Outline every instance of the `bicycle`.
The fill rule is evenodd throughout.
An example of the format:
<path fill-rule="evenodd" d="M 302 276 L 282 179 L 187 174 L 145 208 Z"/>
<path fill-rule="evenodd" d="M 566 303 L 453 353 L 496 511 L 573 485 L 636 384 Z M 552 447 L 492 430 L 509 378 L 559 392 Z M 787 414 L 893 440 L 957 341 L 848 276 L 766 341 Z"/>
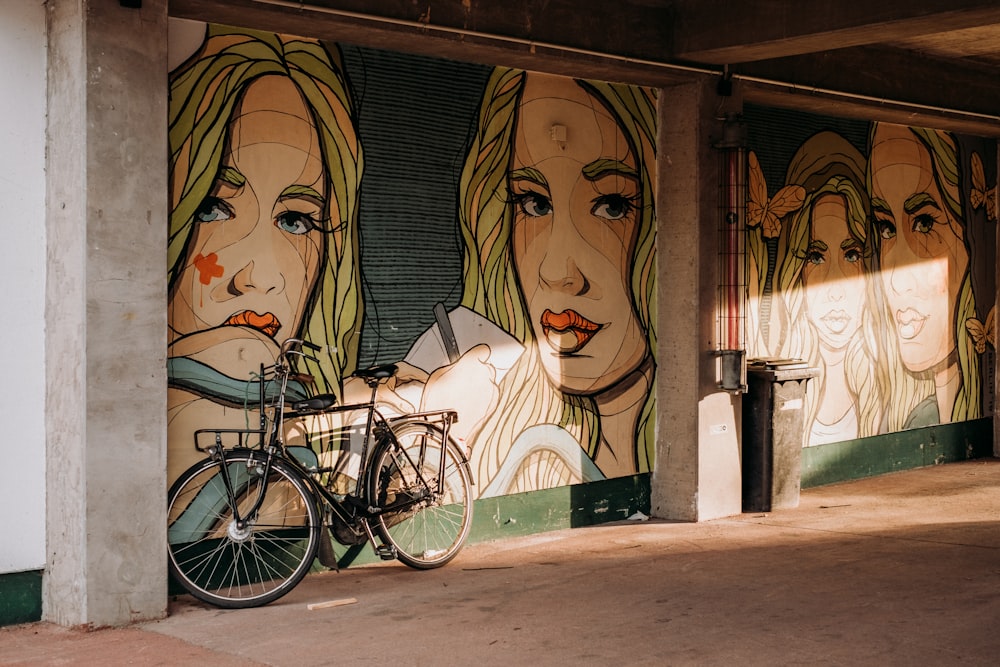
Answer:
<path fill-rule="evenodd" d="M 292 337 L 283 343 L 272 367 L 261 366 L 258 381 L 259 428 L 204 428 L 194 432 L 195 447 L 208 455 L 179 476 L 168 493 L 168 544 L 170 572 L 186 591 L 202 601 L 224 608 L 245 608 L 269 604 L 292 590 L 312 568 L 318 554 L 321 564 L 339 569 L 329 536 L 346 545 L 370 544 L 382 560 L 396 559 L 415 569 L 438 568 L 453 559 L 464 545 L 472 522 L 472 476 L 467 457 L 448 435 L 457 414 L 450 409 L 384 417 L 375 400 L 379 385 L 395 375 L 397 367 L 391 364 L 354 372 L 372 391 L 368 402 L 339 405 L 333 394 L 320 394 L 288 401 L 289 380 L 312 380 L 295 372 L 293 358 L 313 358 L 300 348 L 319 351 L 319 346 Z M 334 465 L 322 464 L 313 447 L 285 444 L 287 420 L 358 411 L 366 413 L 359 463 L 352 487 L 343 492 L 344 455 Z"/>

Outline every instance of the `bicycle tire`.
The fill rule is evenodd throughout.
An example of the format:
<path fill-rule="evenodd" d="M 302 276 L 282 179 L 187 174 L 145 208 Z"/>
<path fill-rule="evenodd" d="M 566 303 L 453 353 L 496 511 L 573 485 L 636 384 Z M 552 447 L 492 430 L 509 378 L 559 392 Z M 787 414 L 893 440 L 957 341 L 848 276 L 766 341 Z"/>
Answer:
<path fill-rule="evenodd" d="M 385 510 L 375 517 L 376 528 L 385 542 L 395 548 L 397 558 L 406 565 L 418 569 L 430 569 L 442 566 L 454 558 L 464 545 L 471 526 L 473 512 L 472 485 L 467 463 L 454 443 L 450 439 L 445 448 L 444 479 L 444 494 L 437 494 L 397 511 Z M 376 450 L 369 476 L 371 497 L 379 507 L 388 508 L 405 497 L 405 492 L 420 494 L 425 487 L 416 474 L 417 469 L 421 470 L 428 487 L 434 488 L 441 475 L 441 448 L 444 444 L 441 429 L 427 422 L 416 421 L 394 426 L 396 441 L 386 441 Z"/>
<path fill-rule="evenodd" d="M 168 535 L 169 569 L 173 577 L 193 596 L 217 607 L 234 609 L 261 606 L 274 601 L 292 590 L 310 570 L 316 555 L 321 535 L 321 520 L 315 500 L 307 484 L 293 468 L 279 459 L 272 459 L 265 494 L 256 518 L 242 529 L 236 525 L 225 488 L 220 461 L 205 459 L 188 469 L 173 485 L 168 496 Z M 226 465 L 240 505 L 250 506 L 263 481 L 264 453 L 247 450 L 226 454 Z"/>

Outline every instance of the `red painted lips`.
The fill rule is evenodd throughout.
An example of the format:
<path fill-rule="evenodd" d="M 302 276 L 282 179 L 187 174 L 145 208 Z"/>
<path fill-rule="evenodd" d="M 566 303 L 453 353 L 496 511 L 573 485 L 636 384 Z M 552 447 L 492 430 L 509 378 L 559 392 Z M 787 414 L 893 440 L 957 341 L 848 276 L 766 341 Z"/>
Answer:
<path fill-rule="evenodd" d="M 258 330 L 272 338 L 276 335 L 281 326 L 280 321 L 271 313 L 266 313 L 262 315 L 252 311 L 247 310 L 235 314 L 229 317 L 224 324 L 228 326 L 243 326 L 252 328 Z"/>
<path fill-rule="evenodd" d="M 572 309 L 556 313 L 546 309 L 541 317 L 541 323 L 546 340 L 551 347 L 561 354 L 574 354 L 584 347 L 595 334 L 603 327 L 587 319 Z"/>

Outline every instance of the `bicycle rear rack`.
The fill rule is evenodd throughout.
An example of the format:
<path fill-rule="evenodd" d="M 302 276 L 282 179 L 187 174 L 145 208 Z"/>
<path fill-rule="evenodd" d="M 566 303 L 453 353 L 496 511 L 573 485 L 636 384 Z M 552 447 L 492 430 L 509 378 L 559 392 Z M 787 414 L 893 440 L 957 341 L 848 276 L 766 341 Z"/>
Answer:
<path fill-rule="evenodd" d="M 205 428 L 194 431 L 195 446 L 197 450 L 211 455 L 226 447 L 228 443 L 224 442 L 223 434 L 236 434 L 236 444 L 227 448 L 252 448 L 263 449 L 266 433 L 266 429 Z M 207 434 L 214 436 L 211 443 L 206 445 L 202 443 L 203 437 Z M 250 436 L 258 436 L 257 444 L 253 446 L 249 444 Z"/>

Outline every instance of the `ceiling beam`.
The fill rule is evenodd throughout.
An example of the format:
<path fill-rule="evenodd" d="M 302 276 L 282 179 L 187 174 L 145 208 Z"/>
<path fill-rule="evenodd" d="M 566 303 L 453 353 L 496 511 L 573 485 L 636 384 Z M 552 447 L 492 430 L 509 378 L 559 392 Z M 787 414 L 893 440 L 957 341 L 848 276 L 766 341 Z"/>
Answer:
<path fill-rule="evenodd" d="M 665 87 L 690 79 L 692 75 L 720 76 L 723 66 L 690 64 L 668 59 L 669 44 L 661 41 L 641 47 L 661 54 L 639 59 L 606 34 L 590 37 L 598 42 L 559 41 L 561 35 L 551 34 L 552 24 L 540 30 L 535 23 L 542 15 L 532 13 L 530 38 L 516 34 L 517 19 L 497 15 L 488 21 L 486 11 L 475 12 L 486 0 L 459 1 L 434 6 L 434 21 L 420 20 L 410 0 L 171 0 L 170 16 L 314 37 L 349 44 L 490 65 L 502 65 L 569 76 Z M 995 126 L 1000 104 L 1000 87 L 983 85 L 995 77 L 995 71 L 967 62 L 941 61 L 900 50 L 874 46 L 842 49 L 733 65 L 728 71 L 736 77 L 764 82 L 761 90 L 794 93 L 809 101 L 809 91 L 821 91 L 830 99 L 855 96 L 872 108 L 881 101 L 897 110 L 910 105 L 913 120 L 922 117 L 933 125 L 939 108 L 956 113 L 986 116 L 971 122 Z M 451 11 L 467 4 L 476 17 L 465 21 Z M 515 0 L 514 5 L 527 11 L 535 0 Z M 630 0 L 633 10 L 652 0 Z M 969 0 L 948 0 L 968 9 Z M 576 0 L 560 0 L 562 9 Z M 826 6 L 825 0 L 814 0 L 817 6 Z"/>
<path fill-rule="evenodd" d="M 1000 23 L 1000 4 L 995 0 L 870 0 L 866 2 L 845 2 L 841 0 L 770 0 L 763 2 L 733 2 L 729 0 L 674 0 L 673 58 L 692 63 L 727 65 L 829 51 L 842 48 L 889 42 L 930 34 Z"/>
<path fill-rule="evenodd" d="M 504 0 L 443 0 L 439 2 L 417 2 L 413 0 L 169 0 L 169 16 L 333 39 L 348 44 L 406 50 L 416 40 L 400 39 L 414 34 L 429 39 L 448 51 L 443 57 L 466 44 L 504 44 L 508 51 L 559 50 L 578 53 L 584 61 L 590 56 L 609 56 L 654 64 L 665 64 L 666 41 L 670 38 L 670 11 L 665 2 L 651 3 L 646 0 L 624 0 L 596 5 L 596 11 L 581 11 L 578 0 Z"/>
<path fill-rule="evenodd" d="M 835 91 L 843 96 L 864 99 L 871 108 L 909 106 L 911 111 L 925 113 L 931 118 L 939 114 L 950 115 L 957 112 L 980 116 L 982 120 L 995 128 L 1000 126 L 1000 87 L 982 85 L 995 76 L 995 69 L 970 63 L 957 64 L 953 61 L 924 57 L 905 50 L 878 46 L 869 46 L 742 64 L 731 70 L 736 79 L 764 81 L 777 84 L 788 92 L 799 92 L 807 101 L 812 90 L 825 96 Z"/>

